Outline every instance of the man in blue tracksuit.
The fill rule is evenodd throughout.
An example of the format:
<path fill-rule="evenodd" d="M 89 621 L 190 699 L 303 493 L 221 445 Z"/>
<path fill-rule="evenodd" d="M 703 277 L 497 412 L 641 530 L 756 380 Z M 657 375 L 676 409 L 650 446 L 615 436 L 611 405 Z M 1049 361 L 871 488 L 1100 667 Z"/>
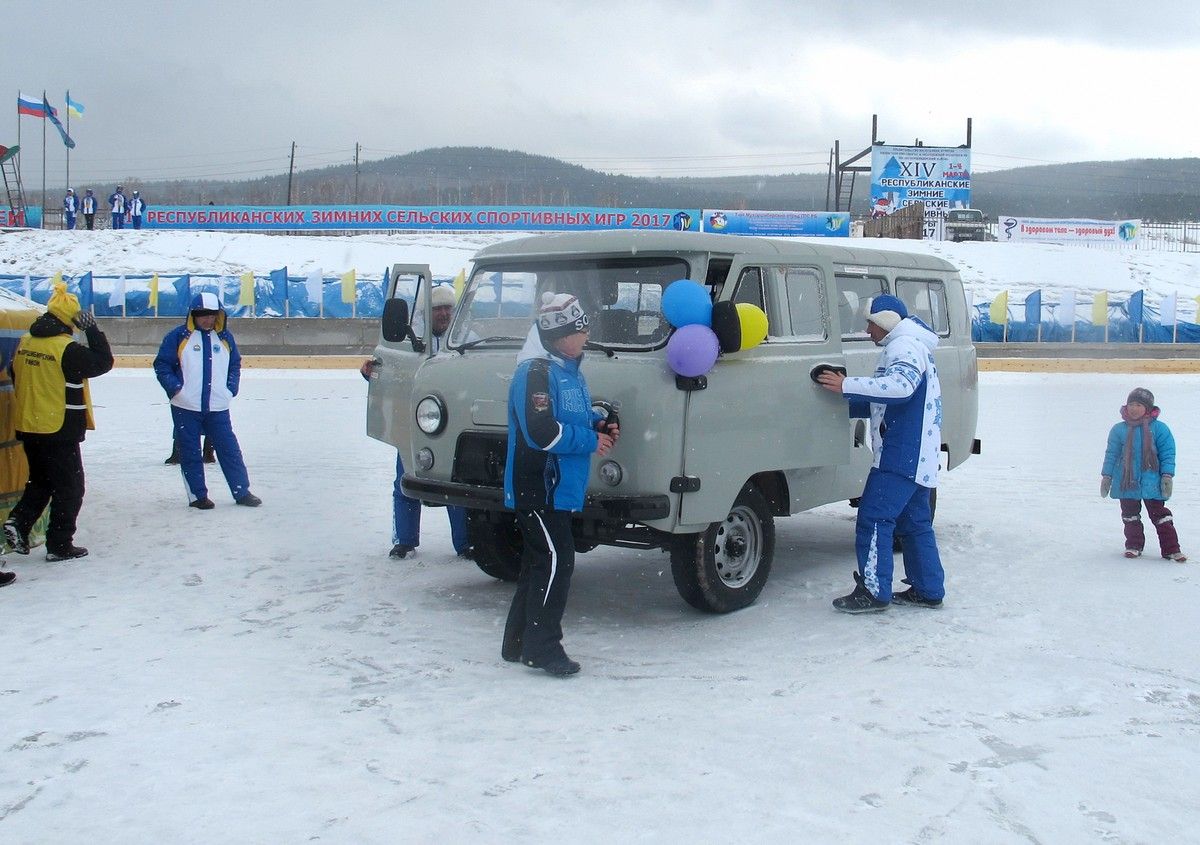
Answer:
<path fill-rule="evenodd" d="M 942 416 L 940 385 L 933 356 L 938 337 L 918 320 L 909 317 L 905 304 L 891 295 L 881 295 L 871 301 L 867 332 L 882 349 L 873 377 L 847 377 L 833 371 L 820 374 L 819 382 L 827 389 L 845 396 L 851 402 L 851 417 L 871 416 L 874 459 L 858 509 L 856 539 L 858 566 L 855 591 L 832 602 L 837 610 L 853 613 L 885 610 L 891 603 L 925 607 L 940 607 L 944 594 L 944 575 L 932 525 L 930 490 L 936 487 Z M 893 596 L 893 536 L 900 537 L 909 589 Z"/>
<path fill-rule="evenodd" d="M 143 216 L 146 209 L 146 205 L 144 201 L 140 196 L 140 191 L 134 190 L 132 196 L 128 202 L 128 214 L 132 227 L 136 230 L 140 230 L 142 226 Z"/>
<path fill-rule="evenodd" d="M 179 448 L 180 466 L 188 493 L 190 506 L 202 510 L 212 509 L 215 505 L 208 496 L 201 453 L 201 434 L 207 435 L 214 446 L 217 458 L 236 504 L 252 507 L 260 505 L 262 500 L 250 492 L 247 472 L 239 445 L 231 425 L 229 407 L 239 388 L 241 358 L 232 334 L 226 329 L 226 315 L 216 294 L 204 291 L 193 296 L 187 322 L 167 332 L 154 363 L 157 378 L 170 400 L 175 438 Z"/>
<path fill-rule="evenodd" d="M 73 188 L 68 188 L 63 200 L 63 226 L 64 230 L 73 230 L 76 225 L 77 215 L 79 210 L 78 201 Z"/>
<path fill-rule="evenodd" d="M 117 186 L 116 190 L 108 199 L 111 217 L 111 228 L 115 230 L 123 229 L 127 207 L 127 202 L 122 186 Z"/>
<path fill-rule="evenodd" d="M 501 657 L 559 676 L 573 675 L 581 667 L 563 651 L 561 623 L 574 565 L 574 541 L 571 527 L 572 513 L 583 509 L 592 453 L 607 454 L 619 436 L 618 423 L 595 412 L 580 368 L 590 320 L 575 295 L 545 293 L 537 317 L 537 343 L 532 336 L 519 357 L 508 398 L 508 449 L 504 480 L 506 507 L 514 509 L 524 542 L 521 571 L 506 623 Z"/>

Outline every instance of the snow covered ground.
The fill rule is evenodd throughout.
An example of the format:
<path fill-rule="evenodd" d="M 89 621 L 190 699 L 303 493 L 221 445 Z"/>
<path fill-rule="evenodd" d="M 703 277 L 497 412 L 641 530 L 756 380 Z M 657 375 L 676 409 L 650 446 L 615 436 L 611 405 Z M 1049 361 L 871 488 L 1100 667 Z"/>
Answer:
<path fill-rule="evenodd" d="M 20 579 L 0 592 L 0 841 L 9 842 L 746 842 L 1193 842 L 1200 817 L 1200 675 L 1194 653 L 1200 580 L 1194 563 L 1123 559 L 1118 508 L 1097 493 L 1105 434 L 1131 386 L 1153 389 L 1181 447 L 1174 508 L 1185 551 L 1200 552 L 1200 376 L 982 374 L 980 430 L 985 452 L 946 477 L 939 496 L 938 531 L 948 574 L 948 600 L 941 611 L 899 608 L 868 618 L 836 614 L 828 601 L 851 587 L 853 511 L 840 504 L 779 521 L 775 570 L 756 606 L 728 616 L 700 615 L 676 597 L 665 554 L 601 548 L 580 558 L 565 622 L 567 648 L 585 669 L 566 681 L 500 661 L 498 641 L 511 590 L 453 555 L 443 512 L 428 510 L 418 559 L 388 561 L 392 451 L 363 435 L 364 383 L 354 372 L 248 370 L 233 414 L 262 509 L 236 509 L 210 467 L 215 511 L 187 509 L 179 472 L 161 464 L 169 449 L 168 407 L 149 371 L 118 370 L 93 382 L 99 428 L 84 444 L 89 488 L 77 537 L 93 554 L 74 563 L 47 564 L 41 550 L 8 560 Z"/>

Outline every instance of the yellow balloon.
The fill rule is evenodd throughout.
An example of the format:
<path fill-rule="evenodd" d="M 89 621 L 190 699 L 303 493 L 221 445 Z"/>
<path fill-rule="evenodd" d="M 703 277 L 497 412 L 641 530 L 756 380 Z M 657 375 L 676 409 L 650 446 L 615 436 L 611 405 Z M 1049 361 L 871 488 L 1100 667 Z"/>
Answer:
<path fill-rule="evenodd" d="M 750 349 L 758 345 L 766 338 L 768 330 L 768 321 L 767 316 L 763 310 L 757 306 L 749 303 L 737 303 L 736 308 L 741 328 L 741 346 L 739 351 Z"/>

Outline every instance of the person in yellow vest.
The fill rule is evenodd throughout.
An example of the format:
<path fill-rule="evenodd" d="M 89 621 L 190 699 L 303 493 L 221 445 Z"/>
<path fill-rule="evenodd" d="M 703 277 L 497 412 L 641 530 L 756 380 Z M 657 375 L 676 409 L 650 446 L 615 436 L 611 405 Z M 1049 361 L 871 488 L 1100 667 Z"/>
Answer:
<path fill-rule="evenodd" d="M 29 467 L 29 477 L 21 497 L 3 526 L 4 537 L 17 554 L 29 554 L 29 532 L 38 517 L 49 503 L 50 517 L 46 535 L 47 561 L 62 561 L 86 556 L 89 550 L 73 545 L 77 517 L 84 498 L 84 475 L 80 449 L 86 430 L 94 428 L 87 379 L 107 373 L 113 366 L 113 357 L 107 340 L 90 313 L 82 310 L 76 297 L 61 282 L 55 285 L 46 313 L 37 318 L 19 344 L 10 368 L 14 382 L 16 405 L 16 436 L 22 443 Z M 87 345 L 73 340 L 73 326 L 86 333 Z"/>

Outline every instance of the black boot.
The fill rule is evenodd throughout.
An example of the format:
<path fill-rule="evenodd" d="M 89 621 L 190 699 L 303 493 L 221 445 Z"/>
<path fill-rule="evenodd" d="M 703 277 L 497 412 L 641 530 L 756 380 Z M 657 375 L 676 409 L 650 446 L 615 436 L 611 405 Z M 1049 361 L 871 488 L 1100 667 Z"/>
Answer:
<path fill-rule="evenodd" d="M 14 519 L 10 518 L 3 524 L 3 534 L 5 539 L 12 550 L 18 554 L 27 555 L 30 551 L 28 532 L 21 532 Z"/>
<path fill-rule="evenodd" d="M 89 554 L 88 549 L 81 547 L 77 547 L 68 542 L 65 546 L 47 547 L 46 561 L 51 562 L 55 562 L 75 559 L 84 557 Z"/>
<path fill-rule="evenodd" d="M 16 578 L 16 574 L 13 572 L 0 572 L 0 588 L 13 582 Z"/>
<path fill-rule="evenodd" d="M 203 442 L 202 457 L 204 463 L 212 464 L 216 462 L 215 449 L 207 437 L 205 437 Z"/>
<path fill-rule="evenodd" d="M 845 596 L 834 599 L 832 603 L 834 608 L 840 611 L 853 614 L 882 611 L 888 609 L 889 603 L 881 601 L 873 596 L 865 586 L 861 575 L 856 570 L 853 574 L 856 585 L 852 593 Z"/>

